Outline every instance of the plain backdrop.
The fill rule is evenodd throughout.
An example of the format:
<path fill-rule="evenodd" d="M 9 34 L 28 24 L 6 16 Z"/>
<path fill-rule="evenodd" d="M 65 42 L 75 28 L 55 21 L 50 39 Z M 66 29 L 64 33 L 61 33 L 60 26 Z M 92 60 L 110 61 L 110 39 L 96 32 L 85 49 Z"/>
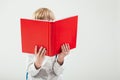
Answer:
<path fill-rule="evenodd" d="M 65 69 L 63 74 L 64 80 L 120 80 L 120 0 L 0 0 L 0 80 L 25 80 L 26 66 L 26 54 L 22 54 L 21 49 L 21 43 L 20 22 L 20 18 L 31 18 L 33 12 L 37 9 L 41 7 L 45 7 L 49 8 L 55 13 L 56 19 L 57 20 L 67 17 L 75 15 L 79 15 L 78 23 L 77 48 L 73 50 L 71 50 L 70 55 L 67 56 L 65 62 Z"/>

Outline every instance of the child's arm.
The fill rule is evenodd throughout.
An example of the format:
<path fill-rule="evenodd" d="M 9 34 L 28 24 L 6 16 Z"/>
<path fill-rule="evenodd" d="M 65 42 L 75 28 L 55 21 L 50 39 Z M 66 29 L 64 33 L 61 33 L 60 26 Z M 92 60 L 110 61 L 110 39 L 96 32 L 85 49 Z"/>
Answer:
<path fill-rule="evenodd" d="M 39 71 L 40 71 L 42 67 L 41 66 L 45 56 L 46 51 L 45 48 L 41 47 L 37 53 L 37 46 L 35 46 L 35 56 L 33 57 L 29 56 L 27 69 L 29 74 L 32 76 L 33 76 L 37 75 Z"/>
<path fill-rule="evenodd" d="M 70 50 L 70 48 L 69 44 L 63 44 L 61 47 L 62 52 L 59 54 L 57 59 L 54 64 L 53 68 L 56 75 L 60 75 L 63 71 L 63 65 L 65 56 L 69 54 Z"/>

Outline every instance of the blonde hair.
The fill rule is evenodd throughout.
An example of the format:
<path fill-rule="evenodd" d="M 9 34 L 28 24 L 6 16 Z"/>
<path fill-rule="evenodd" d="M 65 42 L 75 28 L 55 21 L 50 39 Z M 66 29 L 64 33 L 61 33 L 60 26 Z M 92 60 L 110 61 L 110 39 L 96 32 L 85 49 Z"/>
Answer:
<path fill-rule="evenodd" d="M 46 8 L 40 8 L 34 12 L 33 15 L 33 19 L 46 20 L 54 20 L 55 19 L 54 14 L 50 9 Z"/>

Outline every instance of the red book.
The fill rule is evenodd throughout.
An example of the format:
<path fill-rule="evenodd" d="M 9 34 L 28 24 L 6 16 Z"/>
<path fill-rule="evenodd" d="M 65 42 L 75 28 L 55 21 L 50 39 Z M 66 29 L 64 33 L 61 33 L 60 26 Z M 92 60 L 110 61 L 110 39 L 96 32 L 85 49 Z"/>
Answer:
<path fill-rule="evenodd" d="M 21 18 L 20 20 L 21 26 L 20 24 L 21 28 L 21 36 L 22 48 L 22 52 L 25 53 L 34 54 L 34 49 L 36 44 L 38 47 L 39 48 L 41 46 L 45 47 L 47 50 L 47 51 L 46 55 L 49 56 L 53 56 L 59 53 L 60 53 L 61 49 L 61 45 L 65 43 L 69 43 L 70 47 L 70 49 L 76 48 L 76 44 L 77 32 L 77 28 L 78 16 L 74 16 L 70 17 L 59 20 L 52 22 L 46 21 L 36 20 Z"/>

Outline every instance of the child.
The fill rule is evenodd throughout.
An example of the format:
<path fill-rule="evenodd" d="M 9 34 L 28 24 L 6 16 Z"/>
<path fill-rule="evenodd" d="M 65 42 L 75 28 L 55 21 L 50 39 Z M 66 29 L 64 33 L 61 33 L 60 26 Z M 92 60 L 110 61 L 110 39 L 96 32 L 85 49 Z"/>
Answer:
<path fill-rule="evenodd" d="M 35 54 L 32 54 L 28 55 L 28 63 L 27 68 L 28 76 L 28 80 L 62 80 L 62 76 L 61 76 L 63 72 L 63 68 L 64 60 L 65 56 L 69 54 L 70 48 L 69 44 L 66 43 L 62 45 L 61 48 L 61 52 L 57 55 L 52 57 L 46 56 L 45 55 L 47 51 L 46 48 L 42 47 L 40 47 L 37 51 L 37 46 L 35 46 L 35 51 L 34 49 Z M 54 15 L 52 11 L 46 8 L 42 8 L 38 9 L 38 10 L 34 12 L 33 18 L 38 20 L 42 20 L 53 21 L 55 19 Z"/>

